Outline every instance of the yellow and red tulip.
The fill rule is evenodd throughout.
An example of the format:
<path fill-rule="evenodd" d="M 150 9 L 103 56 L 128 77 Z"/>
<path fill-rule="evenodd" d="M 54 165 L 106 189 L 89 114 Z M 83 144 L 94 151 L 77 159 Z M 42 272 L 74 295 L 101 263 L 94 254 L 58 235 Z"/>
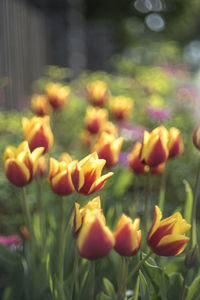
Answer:
<path fill-rule="evenodd" d="M 31 153 L 29 146 L 27 141 L 24 141 L 17 147 L 10 146 L 6 147 L 4 154 L 3 162 L 3 166 L 5 174 L 9 181 L 15 185 L 15 186 L 22 187 L 30 183 L 34 177 L 36 172 L 38 161 L 44 150 L 45 149 L 41 147 L 37 148 Z"/>
<path fill-rule="evenodd" d="M 47 174 L 48 170 L 48 160 L 45 156 L 41 156 L 38 161 L 37 170 L 38 175 L 41 177 L 45 176 Z"/>
<path fill-rule="evenodd" d="M 60 155 L 59 160 L 59 161 L 63 161 L 67 163 L 69 163 L 74 159 L 66 152 L 64 152 Z"/>
<path fill-rule="evenodd" d="M 162 163 L 162 164 L 157 165 L 159 166 L 153 167 L 151 169 L 151 174 L 156 175 L 160 175 L 164 173 L 166 167 L 166 163 Z"/>
<path fill-rule="evenodd" d="M 117 139 L 118 135 L 118 129 L 114 124 L 114 123 L 108 121 L 108 122 L 103 123 L 100 129 L 99 134 L 100 135 L 103 133 L 101 132 L 105 132 L 109 134 L 113 134 Z"/>
<path fill-rule="evenodd" d="M 68 86 L 64 86 L 59 83 L 48 83 L 46 87 L 46 93 L 48 97 L 49 101 L 49 102 L 54 109 L 58 109 L 63 107 L 66 104 L 71 91 L 71 90 Z"/>
<path fill-rule="evenodd" d="M 169 132 L 168 150 L 169 148 L 169 158 L 172 158 L 181 155 L 184 149 L 183 143 L 181 138 L 181 134 L 180 130 L 174 127 L 170 128 Z"/>
<path fill-rule="evenodd" d="M 130 168 L 134 171 L 134 173 L 138 175 L 147 174 L 149 171 L 149 166 L 146 165 L 141 162 L 140 158 L 140 154 L 142 146 L 142 144 L 138 142 L 134 145 L 134 147 L 131 153 L 129 154 L 128 159 Z"/>
<path fill-rule="evenodd" d="M 49 121 L 49 117 L 47 116 L 43 116 L 45 117 L 34 117 L 30 120 L 26 118 L 22 118 L 22 125 L 24 132 L 24 139 L 27 140 L 31 151 L 38 147 L 44 147 L 44 152 L 48 152 L 51 148 L 53 144 L 53 135 L 50 126 Z"/>
<path fill-rule="evenodd" d="M 49 103 L 48 99 L 46 95 L 36 94 L 34 94 L 31 99 L 31 108 L 33 112 L 34 113 L 39 116 L 49 115 L 52 111 L 52 108 Z"/>
<path fill-rule="evenodd" d="M 104 159 L 99 159 L 99 158 L 96 152 L 95 152 L 82 159 L 81 161 L 77 162 L 72 172 L 72 179 L 75 190 L 79 193 L 84 195 L 88 195 L 93 193 L 101 189 L 104 185 L 107 179 L 111 177 L 113 174 L 113 172 L 110 172 L 102 176 L 101 175 L 102 170 L 106 162 Z"/>
<path fill-rule="evenodd" d="M 104 106 L 104 105 L 108 98 L 108 89 L 106 83 L 102 81 L 98 80 L 95 81 L 90 83 L 86 86 L 87 97 L 88 99 L 93 105 L 98 106 Z"/>
<path fill-rule="evenodd" d="M 193 143 L 198 150 L 200 150 L 200 125 L 198 125 L 194 132 L 193 137 Z"/>
<path fill-rule="evenodd" d="M 107 255 L 112 248 L 114 247 L 115 243 L 115 239 L 113 234 L 110 230 L 105 223 L 105 219 L 101 212 L 95 211 L 90 211 L 88 210 L 85 215 L 83 223 L 80 231 L 78 235 L 78 239 L 77 241 L 79 253 L 82 257 L 91 260 L 95 260 L 103 257 Z"/>
<path fill-rule="evenodd" d="M 167 159 L 169 154 L 168 145 L 168 132 L 166 128 L 162 126 L 160 126 L 156 128 L 150 133 L 146 131 L 144 133 L 142 147 L 140 157 L 141 161 L 145 164 L 151 167 L 155 167 L 162 163 L 164 163 Z"/>
<path fill-rule="evenodd" d="M 124 96 L 119 96 L 111 99 L 109 104 L 111 113 L 115 119 L 119 120 L 120 121 L 129 119 L 131 117 L 133 110 L 134 103 L 132 99 Z"/>
<path fill-rule="evenodd" d="M 65 163 L 67 162 L 63 161 L 60 162 L 53 158 L 50 158 L 50 169 L 49 173 L 48 180 L 53 191 L 55 193 L 59 195 L 64 196 L 68 195 L 74 192 L 75 190 L 72 181 L 71 176 L 71 172 L 76 162 L 72 161 L 71 163 Z"/>
<path fill-rule="evenodd" d="M 160 256 L 174 256 L 180 254 L 184 249 L 189 240 L 189 239 L 185 234 L 191 227 L 191 225 L 187 223 L 185 219 L 183 219 L 181 214 L 178 212 L 169 217 L 165 219 L 161 220 L 162 216 L 162 212 L 160 210 L 158 206 L 155 206 L 155 211 L 153 223 L 148 233 L 147 240 L 148 246 L 150 247 L 151 251 L 155 253 Z"/>
<path fill-rule="evenodd" d="M 85 126 L 86 128 L 90 133 L 94 134 L 98 133 L 103 123 L 104 123 L 107 121 L 108 115 L 107 110 L 102 108 L 97 107 L 89 106 L 86 111 L 85 122 Z"/>
<path fill-rule="evenodd" d="M 93 150 L 94 151 L 98 153 L 99 158 L 107 160 L 106 161 L 106 167 L 110 168 L 116 164 L 117 164 L 119 158 L 119 154 L 122 146 L 123 140 L 123 138 L 122 137 L 116 138 L 113 134 L 109 134 L 105 132 L 103 132 L 100 137 L 96 144 L 94 145 Z"/>
<path fill-rule="evenodd" d="M 122 215 L 117 225 L 117 226 L 116 230 L 114 234 L 115 238 L 115 246 L 114 248 L 120 255 L 125 256 L 131 256 L 135 255 L 138 251 L 140 247 L 141 243 L 141 230 L 139 230 L 140 220 L 138 218 L 134 220 L 134 223 L 131 218 L 130 218 L 124 214 L 122 214 Z"/>
<path fill-rule="evenodd" d="M 91 211 L 96 211 L 102 213 L 100 198 L 99 196 L 90 201 L 84 206 L 81 209 L 80 206 L 78 203 L 75 203 L 75 207 L 74 222 L 73 221 L 74 226 L 73 230 L 76 235 L 79 231 L 81 227 L 85 216 L 88 210 Z"/>

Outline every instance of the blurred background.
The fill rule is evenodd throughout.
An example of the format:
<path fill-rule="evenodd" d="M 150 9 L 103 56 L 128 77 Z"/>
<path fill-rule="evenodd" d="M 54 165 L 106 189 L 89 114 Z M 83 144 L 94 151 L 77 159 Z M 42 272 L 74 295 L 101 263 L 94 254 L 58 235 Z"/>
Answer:
<path fill-rule="evenodd" d="M 102 70 L 113 72 L 123 63 L 130 67 L 129 59 L 136 65 L 141 64 L 149 65 L 153 61 L 159 64 L 169 64 L 176 60 L 176 65 L 187 64 L 192 72 L 198 71 L 200 60 L 200 35 L 199 31 L 200 21 L 199 15 L 200 7 L 200 1 L 196 0 L 142 0 L 56 0 L 0 0 L 0 104 L 3 109 L 15 108 L 20 109 L 28 104 L 30 95 L 32 91 L 32 83 L 44 73 L 45 66 L 52 65 L 69 68 L 70 71 L 66 77 L 67 81 L 75 78 L 85 70 Z"/>

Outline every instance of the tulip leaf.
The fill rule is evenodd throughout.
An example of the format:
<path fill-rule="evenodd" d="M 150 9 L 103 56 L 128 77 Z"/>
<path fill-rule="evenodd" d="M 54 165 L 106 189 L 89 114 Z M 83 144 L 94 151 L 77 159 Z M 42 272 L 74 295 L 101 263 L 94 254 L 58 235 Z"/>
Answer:
<path fill-rule="evenodd" d="M 136 285 L 134 291 L 134 297 L 133 295 L 132 300 L 138 300 L 139 292 L 140 282 L 140 278 L 138 275 Z"/>
<path fill-rule="evenodd" d="M 185 300 L 189 300 L 196 299 L 198 298 L 194 297 L 197 292 L 200 292 L 200 275 L 198 276 L 197 276 L 188 288 L 187 296 L 186 296 Z"/>
<path fill-rule="evenodd" d="M 180 296 L 180 292 L 182 288 L 183 282 L 183 278 L 181 274 L 179 273 L 175 273 L 169 276 L 169 282 L 168 286 L 169 286 L 167 295 L 167 299 L 179 299 Z"/>
<path fill-rule="evenodd" d="M 114 188 L 114 195 L 115 197 L 119 197 L 123 196 L 123 195 L 127 189 L 131 184 L 133 181 L 133 174 L 127 169 L 123 169 L 125 170 L 121 171 L 117 177 L 117 179 Z"/>
<path fill-rule="evenodd" d="M 184 210 L 184 218 L 185 218 L 187 222 L 191 224 L 192 211 L 193 201 L 193 193 L 191 188 L 189 184 L 185 179 L 184 181 L 183 181 L 185 185 L 186 197 L 185 205 Z"/>
<path fill-rule="evenodd" d="M 116 296 L 114 287 L 112 283 L 106 278 L 104 278 L 103 281 L 104 286 L 105 294 L 111 297 L 111 299 L 115 299 Z"/>
<path fill-rule="evenodd" d="M 139 271 L 140 283 L 140 290 L 141 300 L 150 300 L 149 293 L 149 289 L 146 279 L 144 275 L 141 271 Z"/>
<path fill-rule="evenodd" d="M 17 265 L 21 265 L 21 256 L 16 252 L 12 251 L 8 248 L 2 244 L 0 242 L 0 265 L 6 267 L 6 268 L 13 267 L 17 267 Z"/>

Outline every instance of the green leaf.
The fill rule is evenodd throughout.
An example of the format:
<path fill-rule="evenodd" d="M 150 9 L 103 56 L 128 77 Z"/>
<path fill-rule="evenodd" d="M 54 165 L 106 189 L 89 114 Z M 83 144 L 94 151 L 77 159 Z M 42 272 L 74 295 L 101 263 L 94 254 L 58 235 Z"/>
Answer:
<path fill-rule="evenodd" d="M 169 279 L 168 288 L 167 299 L 179 299 L 180 295 L 180 290 L 181 292 L 183 282 L 183 278 L 181 274 L 179 273 L 175 273 L 171 275 L 170 274 Z"/>
<path fill-rule="evenodd" d="M 21 260 L 21 256 L 16 252 L 12 251 L 8 248 L 2 244 L 0 242 L 0 265 L 5 267 L 6 268 L 10 268 L 8 267 L 14 268 L 12 267 L 17 267 L 17 265 L 22 265 Z"/>
<path fill-rule="evenodd" d="M 150 300 L 149 294 L 149 290 L 147 282 L 142 272 L 140 271 L 139 270 L 140 286 L 140 290 L 141 300 Z"/>
<path fill-rule="evenodd" d="M 114 287 L 112 283 L 106 278 L 104 278 L 103 281 L 104 286 L 104 290 L 105 294 L 111 297 L 113 298 L 111 299 L 115 299 L 116 295 Z"/>
<path fill-rule="evenodd" d="M 133 295 L 132 300 L 138 300 L 139 292 L 140 282 L 140 278 L 138 275 L 136 285 L 134 291 L 134 297 Z"/>
<path fill-rule="evenodd" d="M 192 283 L 188 288 L 187 296 L 186 296 L 185 300 L 191 300 L 196 299 L 198 298 L 194 298 L 194 297 L 198 290 L 199 292 L 200 290 L 200 275 L 196 277 Z"/>
<path fill-rule="evenodd" d="M 187 221 L 187 222 L 191 224 L 192 211 L 193 201 L 193 193 L 191 188 L 189 184 L 185 179 L 183 182 L 185 186 L 186 196 L 186 198 L 184 210 L 184 217 Z"/>
<path fill-rule="evenodd" d="M 120 173 L 117 177 L 114 188 L 114 194 L 116 197 L 120 197 L 124 194 L 127 189 L 131 184 L 133 180 L 133 175 L 130 171 L 129 169 L 124 169 L 124 170 L 120 172 Z"/>

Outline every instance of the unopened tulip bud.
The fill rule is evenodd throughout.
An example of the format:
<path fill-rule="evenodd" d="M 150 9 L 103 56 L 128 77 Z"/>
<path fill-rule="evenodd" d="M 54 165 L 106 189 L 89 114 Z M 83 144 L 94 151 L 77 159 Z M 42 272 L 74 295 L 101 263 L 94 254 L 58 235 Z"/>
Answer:
<path fill-rule="evenodd" d="M 108 98 L 108 89 L 106 83 L 102 81 L 98 80 L 95 81 L 90 83 L 89 83 L 86 88 L 87 96 L 88 99 L 91 103 L 92 104 L 96 106 L 103 106 L 107 100 Z"/>
<path fill-rule="evenodd" d="M 63 107 L 66 103 L 70 94 L 71 90 L 68 86 L 63 86 L 59 83 L 48 83 L 46 87 L 46 91 L 49 101 L 49 102 L 54 109 L 59 109 Z"/>
<path fill-rule="evenodd" d="M 139 230 L 140 219 L 136 219 L 135 218 L 134 223 L 131 218 L 127 217 L 124 213 L 122 215 L 117 225 L 117 226 L 116 230 L 114 234 L 116 242 L 114 247 L 115 249 L 120 255 L 125 256 L 131 256 L 136 255 L 140 247 L 141 243 L 141 230 Z"/>
<path fill-rule="evenodd" d="M 193 247 L 187 254 L 185 258 L 184 265 L 185 263 L 186 268 L 191 269 L 189 268 L 193 268 L 197 263 L 198 259 L 198 247 L 197 242 Z"/>
<path fill-rule="evenodd" d="M 193 142 L 195 146 L 199 151 L 200 149 L 200 123 L 195 130 L 193 137 Z"/>
<path fill-rule="evenodd" d="M 90 106 L 89 106 L 86 111 L 85 121 L 85 125 L 86 129 L 91 133 L 94 134 L 98 133 L 103 123 L 107 122 L 108 114 L 106 109 Z"/>
<path fill-rule="evenodd" d="M 46 95 L 34 94 L 31 99 L 31 108 L 34 113 L 39 116 L 49 115 L 52 111 L 52 108 L 50 104 L 49 105 L 48 97 Z"/>
<path fill-rule="evenodd" d="M 115 97 L 110 100 L 110 111 L 114 118 L 120 121 L 129 119 L 131 117 L 134 104 L 133 100 L 130 98 L 122 96 L 117 96 L 119 97 Z"/>

